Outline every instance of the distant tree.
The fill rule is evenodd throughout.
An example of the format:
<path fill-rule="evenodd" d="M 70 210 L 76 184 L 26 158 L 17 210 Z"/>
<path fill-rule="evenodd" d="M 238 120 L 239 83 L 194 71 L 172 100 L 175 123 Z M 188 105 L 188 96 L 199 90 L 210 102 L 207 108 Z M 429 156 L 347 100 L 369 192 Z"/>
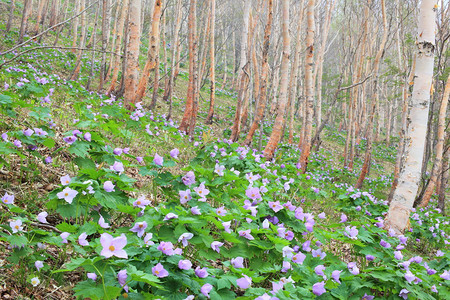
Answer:
<path fill-rule="evenodd" d="M 210 93 L 210 102 L 209 109 L 207 117 L 205 121 L 206 124 L 211 124 L 214 115 L 215 95 L 216 86 L 215 69 L 215 29 L 216 15 L 215 11 L 216 9 L 216 5 L 215 0 L 210 0 L 211 27 L 210 38 L 210 80 L 211 84 Z"/>

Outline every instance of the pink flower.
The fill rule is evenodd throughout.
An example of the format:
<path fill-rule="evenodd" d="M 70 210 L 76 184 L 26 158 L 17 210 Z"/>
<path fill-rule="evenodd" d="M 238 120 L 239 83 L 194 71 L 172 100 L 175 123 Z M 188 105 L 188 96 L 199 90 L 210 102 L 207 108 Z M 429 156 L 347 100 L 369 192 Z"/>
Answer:
<path fill-rule="evenodd" d="M 100 226 L 101 227 L 105 229 L 110 227 L 110 225 L 109 224 L 105 222 L 105 220 L 101 214 L 98 221 L 98 223 Z"/>
<path fill-rule="evenodd" d="M 261 196 L 259 188 L 255 187 L 252 187 L 246 190 L 246 196 L 253 200 L 256 200 L 261 199 Z"/>
<path fill-rule="evenodd" d="M 188 244 L 188 240 L 190 240 L 194 235 L 191 233 L 184 233 L 178 238 L 178 242 L 182 242 L 182 244 L 185 248 Z"/>
<path fill-rule="evenodd" d="M 210 192 L 209 190 L 205 188 L 205 186 L 204 182 L 202 182 L 199 187 L 195 187 L 194 190 L 201 198 L 198 200 L 204 202 L 206 201 L 206 197 L 209 193 Z"/>
<path fill-rule="evenodd" d="M 62 243 L 68 243 L 68 240 L 67 239 L 70 234 L 71 233 L 65 232 L 64 232 L 60 234 L 60 236 L 62 239 Z"/>
<path fill-rule="evenodd" d="M 252 229 L 247 229 L 249 230 L 242 230 L 238 232 L 239 234 L 239 236 L 247 238 L 249 240 L 254 240 L 254 237 L 250 234 L 251 230 Z"/>
<path fill-rule="evenodd" d="M 206 278 L 208 275 L 207 269 L 205 268 L 200 268 L 198 265 L 197 268 L 195 270 L 195 274 L 200 278 Z"/>
<path fill-rule="evenodd" d="M 295 263 L 299 264 L 303 264 L 304 261 L 306 257 L 306 255 L 300 252 L 296 254 L 297 255 L 292 256 L 292 261 Z"/>
<path fill-rule="evenodd" d="M 39 261 L 35 261 L 35 266 L 38 271 L 40 271 L 40 269 L 44 266 L 43 262 L 38 260 Z"/>
<path fill-rule="evenodd" d="M 246 289 L 250 287 L 252 282 L 252 278 L 244 274 L 242 275 L 245 276 L 236 280 L 236 284 L 242 289 Z"/>
<path fill-rule="evenodd" d="M 199 208 L 197 207 L 199 206 L 195 206 L 191 208 L 191 213 L 194 215 L 201 215 L 201 212 Z"/>
<path fill-rule="evenodd" d="M 231 225 L 231 221 L 227 221 L 229 222 L 222 222 L 222 224 L 224 227 L 224 231 L 228 233 L 231 233 L 231 228 L 230 230 Z"/>
<path fill-rule="evenodd" d="M 137 222 L 134 226 L 134 227 L 129 230 L 136 233 L 138 237 L 142 237 L 145 232 L 145 229 L 148 227 L 147 222 L 143 221 L 144 222 Z"/>
<path fill-rule="evenodd" d="M 87 273 L 87 277 L 92 280 L 95 281 L 96 281 L 97 277 L 96 273 Z"/>
<path fill-rule="evenodd" d="M 178 156 L 180 152 L 179 149 L 175 148 L 170 151 L 170 156 L 175 159 L 178 159 Z"/>
<path fill-rule="evenodd" d="M 9 204 L 13 204 L 14 202 L 14 195 L 10 195 L 6 192 L 4 196 L 1 199 L 3 203 L 8 205 Z"/>
<path fill-rule="evenodd" d="M 209 299 L 210 298 L 209 293 L 212 290 L 213 286 L 211 284 L 207 283 L 202 286 L 200 292 L 201 290 L 201 293 Z"/>
<path fill-rule="evenodd" d="M 37 220 L 42 223 L 48 223 L 46 219 L 46 218 L 48 215 L 48 213 L 44 211 L 40 213 L 37 216 Z"/>
<path fill-rule="evenodd" d="M 216 209 L 216 211 L 217 215 L 221 216 L 225 216 L 227 213 L 227 211 L 224 206 L 222 206 Z"/>
<path fill-rule="evenodd" d="M 167 220 L 179 218 L 177 217 L 179 216 L 173 213 L 168 213 L 163 220 L 165 221 Z"/>
<path fill-rule="evenodd" d="M 78 193 L 77 191 L 72 189 L 68 187 L 67 186 L 64 190 L 56 194 L 59 199 L 64 199 L 67 203 L 71 204 Z"/>
<path fill-rule="evenodd" d="M 185 204 L 186 203 L 192 199 L 191 194 L 191 193 L 190 189 L 185 190 L 187 191 L 179 191 L 180 201 L 181 204 Z"/>
<path fill-rule="evenodd" d="M 19 231 L 23 231 L 22 221 L 19 218 L 18 220 L 12 221 L 10 222 L 10 226 L 12 230 L 13 233 L 17 233 Z"/>
<path fill-rule="evenodd" d="M 243 257 L 236 257 L 231 259 L 231 263 L 234 267 L 239 269 L 240 268 L 244 268 L 243 261 L 244 261 Z"/>
<path fill-rule="evenodd" d="M 163 157 L 162 157 L 156 153 L 155 154 L 153 161 L 154 164 L 159 166 L 163 166 Z"/>
<path fill-rule="evenodd" d="M 144 208 L 151 203 L 150 201 L 145 198 L 145 196 L 142 196 L 137 199 L 137 200 L 133 202 L 133 206 L 135 207 Z"/>
<path fill-rule="evenodd" d="M 126 246 L 127 242 L 127 239 L 125 235 L 121 233 L 121 236 L 114 238 L 109 234 L 107 233 L 103 233 L 100 238 L 100 242 L 103 248 L 100 254 L 105 257 L 108 258 L 115 256 L 121 258 L 128 258 L 128 257 L 127 253 L 122 249 Z"/>
<path fill-rule="evenodd" d="M 87 238 L 87 234 L 88 233 L 84 232 L 81 234 L 80 235 L 78 239 L 78 243 L 82 246 L 86 246 L 90 244 L 89 243 L 86 239 Z"/>
<path fill-rule="evenodd" d="M 211 248 L 218 253 L 220 253 L 220 247 L 225 243 L 222 243 L 217 241 L 213 241 L 211 244 Z"/>
<path fill-rule="evenodd" d="M 188 260 L 180 260 L 178 264 L 178 267 L 183 270 L 190 270 L 192 266 L 192 263 Z"/>
<path fill-rule="evenodd" d="M 110 181 L 105 181 L 103 187 L 106 192 L 111 192 L 115 191 L 114 187 L 116 186 Z"/>
<path fill-rule="evenodd" d="M 164 242 L 164 241 L 160 243 L 160 244 L 157 248 L 158 250 L 167 255 L 170 255 L 168 256 L 174 255 L 173 244 L 170 242 Z"/>
<path fill-rule="evenodd" d="M 71 177 L 68 175 L 66 175 L 60 178 L 60 180 L 62 185 L 64 186 L 69 185 L 70 181 L 71 181 Z"/>
<path fill-rule="evenodd" d="M 160 278 L 165 277 L 167 277 L 169 275 L 168 271 L 164 269 L 163 265 L 160 263 L 159 263 L 151 269 L 153 274 L 154 275 Z"/>
<path fill-rule="evenodd" d="M 268 202 L 270 208 L 275 212 L 281 211 L 280 210 L 284 207 L 279 203 L 281 202 L 277 201 L 275 202 Z"/>
<path fill-rule="evenodd" d="M 117 277 L 118 281 L 121 286 L 127 293 L 128 291 L 128 286 L 126 285 L 127 277 L 127 270 L 125 269 L 120 271 L 119 270 Z"/>

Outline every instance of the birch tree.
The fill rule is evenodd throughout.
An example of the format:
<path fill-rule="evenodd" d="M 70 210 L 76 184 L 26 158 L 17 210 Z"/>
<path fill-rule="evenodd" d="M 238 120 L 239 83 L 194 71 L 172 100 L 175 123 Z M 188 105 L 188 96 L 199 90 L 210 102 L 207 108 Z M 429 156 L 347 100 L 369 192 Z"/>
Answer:
<path fill-rule="evenodd" d="M 403 233 L 408 226 L 410 213 L 418 190 L 421 176 L 421 171 L 427 127 L 427 123 L 434 64 L 435 48 L 435 24 L 437 0 L 422 0 L 420 7 L 418 22 L 418 32 L 416 46 L 416 65 L 413 91 L 410 103 L 409 116 L 410 121 L 407 132 L 406 137 L 403 166 L 400 172 L 398 185 L 393 197 L 385 222 L 385 228 L 391 228 L 398 234 Z"/>

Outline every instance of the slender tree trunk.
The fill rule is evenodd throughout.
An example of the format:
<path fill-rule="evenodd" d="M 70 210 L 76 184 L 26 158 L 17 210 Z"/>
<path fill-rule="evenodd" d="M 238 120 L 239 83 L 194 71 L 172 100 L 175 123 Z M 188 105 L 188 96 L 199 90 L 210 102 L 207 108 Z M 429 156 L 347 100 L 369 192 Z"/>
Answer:
<path fill-rule="evenodd" d="M 264 32 L 264 38 L 262 52 L 261 80 L 261 85 L 259 94 L 258 105 L 255 115 L 254 121 L 250 127 L 249 131 L 245 140 L 244 145 L 250 145 L 253 139 L 253 136 L 258 127 L 263 119 L 266 105 L 267 101 L 267 87 L 269 71 L 269 63 L 268 63 L 270 43 L 270 37 L 272 28 L 273 16 L 273 0 L 268 0 L 268 12 L 267 21 Z M 261 133 L 262 136 L 262 130 Z"/>
<path fill-rule="evenodd" d="M 112 73 L 113 67 L 115 66 L 115 62 L 116 58 L 115 51 L 116 43 L 119 42 L 120 44 L 120 41 L 116 41 L 117 33 L 117 27 L 119 15 L 119 13 L 121 9 L 121 3 L 117 1 L 114 17 L 114 21 L 112 33 L 113 35 L 111 46 L 111 52 L 109 61 L 109 65 L 107 69 L 107 73 L 105 76 L 105 83 L 109 80 Z"/>
<path fill-rule="evenodd" d="M 239 138 L 239 136 L 241 127 L 242 109 L 245 95 L 245 91 L 249 77 L 248 71 L 249 67 L 248 56 L 248 46 L 247 42 L 248 38 L 249 30 L 250 13 L 251 1 L 249 0 L 244 0 L 245 2 L 243 20 L 243 24 L 241 40 L 241 49 L 239 70 L 238 81 L 239 87 L 238 92 L 238 96 L 234 121 L 232 129 L 231 140 L 236 142 Z"/>
<path fill-rule="evenodd" d="M 281 71 L 281 79 L 280 94 L 278 104 L 277 114 L 270 138 L 264 150 L 264 157 L 269 160 L 273 158 L 275 150 L 281 138 L 287 102 L 288 100 L 289 71 L 290 42 L 289 29 L 289 12 L 290 0 L 282 0 L 282 26 L 283 48 Z"/>
<path fill-rule="evenodd" d="M 136 97 L 136 90 L 139 77 L 139 54 L 140 38 L 141 34 L 140 32 L 141 0 L 130 0 L 129 5 L 129 13 L 128 30 L 129 38 L 127 56 L 126 72 L 124 77 L 124 104 L 129 108 L 131 108 L 131 104 L 135 104 L 141 100 Z"/>
<path fill-rule="evenodd" d="M 372 85 L 372 103 L 371 112 L 369 117 L 366 152 L 363 165 L 361 170 L 360 175 L 355 186 L 358 189 L 360 189 L 368 172 L 371 159 L 373 141 L 373 137 L 374 131 L 373 129 L 374 117 L 377 103 L 379 102 L 379 90 L 378 86 L 379 72 L 379 67 L 380 61 L 383 57 L 386 44 L 388 36 L 387 17 L 386 16 L 385 1 L 381 0 L 381 5 L 383 20 L 383 34 L 381 44 L 379 48 L 374 61 L 373 72 L 374 73 Z M 369 0 L 369 5 L 370 3 L 371 0 Z"/>
<path fill-rule="evenodd" d="M 307 24 L 306 47 L 305 72 L 305 128 L 303 144 L 301 154 L 299 161 L 303 173 L 305 173 L 307 169 L 308 161 L 311 149 L 312 121 L 314 105 L 314 86 L 313 77 L 314 53 L 315 16 L 314 14 L 315 0 L 308 0 L 307 11 Z"/>
<path fill-rule="evenodd" d="M 449 179 L 450 164 L 449 166 L 450 158 L 450 150 L 448 147 L 447 149 L 445 157 L 445 158 L 443 162 L 441 174 L 441 177 L 438 194 L 438 208 L 441 209 L 442 214 L 446 215 L 445 214 L 446 189 Z M 447 141 L 449 140 L 450 134 L 447 133 Z"/>
<path fill-rule="evenodd" d="M 128 4 L 129 0 L 123 0 L 121 12 L 119 17 L 117 30 L 116 35 L 114 39 L 116 44 L 115 43 L 115 48 L 113 52 L 118 55 L 113 55 L 115 60 L 119 60 L 120 50 L 122 43 L 122 37 L 124 33 L 125 21 L 127 17 L 128 13 Z M 118 61 L 114 64 L 114 68 L 112 74 L 111 83 L 106 93 L 107 95 L 111 94 L 115 90 L 119 72 L 119 67 L 120 65 Z M 125 37 L 124 44 L 128 43 L 127 42 Z M 124 75 L 122 72 L 122 78 Z M 123 59 L 125 60 L 125 56 Z"/>
<path fill-rule="evenodd" d="M 135 103 L 141 102 L 146 90 L 150 75 L 150 71 L 155 69 L 159 67 L 156 62 L 159 56 L 160 34 L 160 23 L 162 4 L 162 0 L 156 0 L 154 10 L 153 9 L 152 27 L 149 38 L 149 47 L 147 55 L 147 60 L 139 82 L 136 93 Z"/>
<path fill-rule="evenodd" d="M 28 19 L 30 15 L 30 11 L 32 10 L 32 0 L 25 0 L 24 3 L 22 14 L 22 18 L 19 35 L 18 44 L 20 44 L 23 42 L 24 36 L 26 33 L 26 32 L 28 25 Z"/>
<path fill-rule="evenodd" d="M 198 44 L 196 29 L 196 10 L 197 0 L 190 0 L 188 27 L 189 35 L 188 34 L 189 52 L 189 79 L 185 110 L 181 123 L 179 127 L 179 130 L 187 133 L 192 136 L 195 125 L 195 122 L 192 124 L 196 117 L 196 111 L 198 104 L 198 100 L 194 98 L 198 95 L 196 90 L 198 86 L 198 68 L 197 66 L 198 52 L 197 48 Z"/>
<path fill-rule="evenodd" d="M 226 88 L 227 80 L 227 52 L 228 48 L 226 43 L 225 26 L 226 25 L 223 25 L 222 36 L 223 37 L 222 39 L 224 44 L 223 53 L 223 62 L 224 66 L 223 70 L 222 89 L 224 89 Z"/>
<path fill-rule="evenodd" d="M 101 59 L 100 68 L 99 85 L 98 90 L 102 90 L 103 88 L 106 71 L 106 52 L 109 35 L 110 12 L 110 1 L 108 0 L 102 0 L 102 44 L 101 48 L 102 52 Z"/>
<path fill-rule="evenodd" d="M 81 13 L 81 33 L 80 40 L 81 48 L 85 48 L 86 38 L 86 12 Z M 77 60 L 75 66 L 75 68 L 71 76 L 70 80 L 77 80 L 78 77 L 80 72 L 82 60 L 82 56 L 83 50 L 79 49 L 81 50 L 78 50 Z M 80 0 L 80 12 L 85 10 L 85 0 Z"/>
<path fill-rule="evenodd" d="M 53 0 L 52 3 L 50 14 L 50 22 L 49 27 L 51 27 L 57 24 L 58 14 L 59 14 L 60 0 Z"/>
<path fill-rule="evenodd" d="M 93 50 L 91 54 L 91 61 L 90 72 L 88 78 L 87 84 L 86 86 L 86 90 L 88 90 L 90 89 L 91 81 L 93 77 L 93 71 L 95 60 L 96 39 L 96 35 L 98 23 L 98 19 L 100 3 L 97 3 L 96 8 L 95 18 L 93 30 L 93 37 L 94 35 L 93 42 Z"/>
<path fill-rule="evenodd" d="M 72 48 L 74 48 L 72 51 L 72 53 L 76 53 L 76 48 L 78 36 L 78 32 L 79 18 L 75 18 L 73 21 L 72 26 L 72 32 L 73 36 L 72 43 Z M 81 10 L 80 4 L 81 0 L 75 0 L 74 9 L 74 14 L 78 14 Z M 49 1 L 51 0 L 47 0 Z"/>
<path fill-rule="evenodd" d="M 214 115 L 215 95 L 216 84 L 215 73 L 215 16 L 215 11 L 216 7 L 215 0 L 211 0 L 211 25 L 210 48 L 210 79 L 211 83 L 210 94 L 210 100 L 209 111 L 205 123 L 207 124 L 211 124 Z"/>
<path fill-rule="evenodd" d="M 447 109 L 448 104 L 450 95 L 450 77 L 449 75 L 447 81 L 441 102 L 439 113 L 438 123 L 437 138 L 437 143 L 435 149 L 436 155 L 429 182 L 423 195 L 422 200 L 419 206 L 422 207 L 426 207 L 433 193 L 442 165 L 443 154 L 445 138 L 446 117 Z"/>
<path fill-rule="evenodd" d="M 39 27 L 41 23 L 42 18 L 44 11 L 44 10 L 47 0 L 41 0 L 39 3 L 37 14 L 37 16 L 35 26 L 33 32 L 34 35 L 37 35 L 39 32 Z"/>
<path fill-rule="evenodd" d="M 179 41 L 179 33 L 181 25 L 182 13 L 182 5 L 181 0 L 177 0 L 176 8 L 175 9 L 176 13 L 175 20 L 175 25 L 173 41 L 171 49 L 172 49 L 171 63 L 169 85 L 167 93 L 167 98 L 165 95 L 164 99 L 169 101 L 169 110 L 167 118 L 170 119 L 172 112 L 172 101 L 173 103 L 172 97 L 175 79 L 175 72 L 177 52 Z"/>
<path fill-rule="evenodd" d="M 413 92 L 409 115 L 410 123 L 408 127 L 403 166 L 399 176 L 399 182 L 389 209 L 385 222 L 385 229 L 391 228 L 398 234 L 403 233 L 408 226 L 410 212 L 413 207 L 414 202 L 420 180 L 421 167 L 424 153 L 424 143 L 426 138 L 427 124 L 430 96 L 430 92 L 433 75 L 435 47 L 435 20 L 436 16 L 435 7 L 437 0 L 422 0 L 420 7 L 418 33 L 416 46 L 417 50 L 416 68 Z"/>
<path fill-rule="evenodd" d="M 12 0 L 9 9 L 8 20 L 6 26 L 6 32 L 9 32 L 11 29 L 12 24 L 14 16 L 15 4 L 15 0 Z"/>

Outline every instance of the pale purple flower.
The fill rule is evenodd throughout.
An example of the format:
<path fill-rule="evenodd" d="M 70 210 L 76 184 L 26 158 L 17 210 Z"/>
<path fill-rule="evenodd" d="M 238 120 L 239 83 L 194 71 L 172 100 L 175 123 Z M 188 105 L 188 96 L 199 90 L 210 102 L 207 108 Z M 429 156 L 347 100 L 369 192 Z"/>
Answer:
<path fill-rule="evenodd" d="M 209 293 L 212 290 L 213 286 L 211 284 L 207 283 L 202 286 L 200 292 L 201 290 L 201 293 L 209 299 L 210 298 Z"/>
<path fill-rule="evenodd" d="M 326 269 L 324 265 L 319 265 L 317 266 L 316 266 L 314 270 L 316 274 L 320 276 L 324 276 L 325 274 L 324 275 L 324 270 Z"/>
<path fill-rule="evenodd" d="M 280 203 L 279 201 L 274 201 L 276 202 L 268 202 L 269 207 L 275 212 L 276 212 L 280 211 L 283 207 Z"/>
<path fill-rule="evenodd" d="M 326 291 L 324 287 L 325 286 L 325 282 L 323 281 L 321 282 L 316 283 L 312 286 L 312 290 L 315 295 L 319 296 L 325 293 Z"/>
<path fill-rule="evenodd" d="M 62 243 L 68 243 L 68 240 L 67 239 L 70 234 L 71 233 L 65 232 L 64 232 L 60 234 L 60 236 L 62 239 Z"/>
<path fill-rule="evenodd" d="M 143 209 L 152 202 L 150 202 L 150 201 L 145 198 L 145 196 L 142 196 L 137 199 L 137 200 L 133 202 L 133 206 L 135 207 L 139 207 L 139 208 Z"/>
<path fill-rule="evenodd" d="M 40 137 L 44 137 L 48 135 L 48 133 L 40 128 L 34 128 L 35 134 Z"/>
<path fill-rule="evenodd" d="M 301 252 L 299 252 L 293 256 L 292 257 L 292 261 L 295 263 L 300 264 L 302 265 L 306 257 L 306 255 Z"/>
<path fill-rule="evenodd" d="M 281 272 L 285 273 L 286 272 L 293 267 L 291 265 L 288 261 L 283 261 L 283 263 L 282 267 Z"/>
<path fill-rule="evenodd" d="M 44 161 L 47 165 L 48 164 L 52 163 L 53 159 L 52 161 L 52 157 L 48 156 L 47 156 Z"/>
<path fill-rule="evenodd" d="M 64 175 L 66 176 L 62 176 L 60 179 L 61 184 L 64 186 L 66 186 L 70 184 L 71 178 L 69 175 Z"/>
<path fill-rule="evenodd" d="M 181 190 L 179 191 L 180 201 L 181 204 L 185 204 L 186 203 L 192 199 L 191 194 L 191 193 L 190 189 L 188 189 L 184 191 Z"/>
<path fill-rule="evenodd" d="M 8 142 L 8 134 L 6 133 L 2 133 L 2 135 L 1 136 L 4 141 L 4 142 Z"/>
<path fill-rule="evenodd" d="M 16 139 L 13 143 L 17 148 L 23 147 L 22 146 L 22 145 L 21 141 L 20 141 Z"/>
<path fill-rule="evenodd" d="M 22 221 L 20 219 L 16 219 L 18 220 L 12 221 L 9 223 L 13 233 L 16 233 L 20 231 L 23 231 Z"/>
<path fill-rule="evenodd" d="M 23 133 L 24 135 L 29 137 L 30 136 L 34 133 L 34 130 L 33 130 L 29 128 L 25 130 L 23 130 Z"/>
<path fill-rule="evenodd" d="M 191 261 L 187 260 L 180 260 L 178 263 L 178 267 L 183 270 L 190 270 L 192 266 L 192 265 Z"/>
<path fill-rule="evenodd" d="M 244 274 L 243 275 L 244 277 L 237 279 L 236 282 L 237 286 L 242 289 L 246 289 L 250 287 L 252 282 L 252 278 Z"/>
<path fill-rule="evenodd" d="M 111 182 L 113 181 L 105 181 L 103 187 L 106 192 L 111 192 L 115 191 L 115 185 Z"/>
<path fill-rule="evenodd" d="M 89 244 L 90 243 L 86 240 L 87 236 L 87 234 L 88 233 L 84 232 L 78 237 L 78 241 L 79 245 L 84 246 L 88 246 Z"/>
<path fill-rule="evenodd" d="M 105 222 L 105 220 L 101 214 L 98 221 L 98 223 L 100 226 L 101 227 L 105 229 L 110 227 L 110 225 L 109 224 Z"/>
<path fill-rule="evenodd" d="M 343 213 L 342 212 L 341 217 L 340 223 L 343 223 L 347 221 L 348 220 L 347 216 Z"/>
<path fill-rule="evenodd" d="M 145 232 L 145 228 L 146 229 L 148 225 L 146 221 L 142 221 L 144 222 L 139 222 L 135 223 L 135 225 L 129 230 L 136 233 L 138 237 L 142 237 Z"/>
<path fill-rule="evenodd" d="M 88 132 L 86 132 L 83 137 L 86 141 L 91 142 L 91 134 Z"/>
<path fill-rule="evenodd" d="M 367 295 L 367 293 L 365 293 L 365 294 L 362 298 L 361 300 L 373 300 L 374 298 L 375 297 L 371 295 Z"/>
<path fill-rule="evenodd" d="M 113 154 L 120 156 L 123 152 L 123 149 L 121 148 L 116 148 L 113 150 Z"/>
<path fill-rule="evenodd" d="M 119 173 L 120 174 L 124 172 L 124 167 L 122 162 L 115 161 L 113 165 L 111 166 L 110 167 L 111 170 Z"/>
<path fill-rule="evenodd" d="M 195 184 L 195 175 L 193 171 L 189 171 L 186 175 L 182 177 L 182 180 L 185 185 L 189 186 L 193 184 L 194 182 Z"/>
<path fill-rule="evenodd" d="M 79 130 L 77 129 L 75 130 L 74 131 L 73 129 L 72 134 L 77 137 L 83 133 Z"/>
<path fill-rule="evenodd" d="M 286 246 L 285 247 L 284 246 L 282 250 L 283 256 L 283 257 L 292 258 L 294 250 L 293 248 Z"/>
<path fill-rule="evenodd" d="M 152 241 L 151 240 L 153 236 L 153 234 L 151 233 L 147 233 L 144 238 L 144 242 L 146 246 L 154 245 L 154 242 Z"/>
<path fill-rule="evenodd" d="M 36 262 L 35 260 L 35 266 L 38 271 L 40 271 L 40 270 L 44 265 L 42 261 L 37 260 Z"/>
<path fill-rule="evenodd" d="M 230 230 L 231 225 L 231 221 L 227 221 L 229 222 L 222 222 L 222 224 L 224 227 L 225 232 L 230 233 L 231 233 L 231 228 Z"/>
<path fill-rule="evenodd" d="M 224 174 L 225 166 L 221 165 L 220 165 L 217 163 L 216 162 L 214 173 L 218 174 L 220 176 L 224 176 Z"/>
<path fill-rule="evenodd" d="M 38 277 L 33 277 L 31 280 L 31 285 L 32 283 L 33 287 L 37 287 L 35 286 L 39 285 L 40 281 Z"/>
<path fill-rule="evenodd" d="M 199 206 L 195 206 L 191 208 L 191 213 L 194 215 L 201 215 L 201 212 L 199 208 L 197 207 Z"/>
<path fill-rule="evenodd" d="M 231 258 L 231 263 L 234 267 L 238 269 L 240 268 L 244 268 L 243 261 L 244 263 L 244 258 L 242 257 Z"/>
<path fill-rule="evenodd" d="M 63 138 L 63 139 L 66 143 L 70 145 L 74 143 L 77 139 L 76 136 L 75 136 L 71 135 L 73 136 L 68 136 Z"/>
<path fill-rule="evenodd" d="M 126 245 L 127 244 L 127 240 L 126 236 L 122 233 L 119 237 L 113 238 L 110 234 L 106 233 L 102 233 L 100 238 L 100 242 L 103 248 L 101 251 L 100 255 L 101 255 L 107 258 L 114 256 L 127 259 L 128 257 L 127 253 L 123 249 Z"/>
<path fill-rule="evenodd" d="M 165 254 L 169 256 L 174 255 L 174 253 L 173 244 L 170 242 L 166 242 L 162 241 L 158 247 L 156 248 L 160 251 Z"/>
<path fill-rule="evenodd" d="M 164 161 L 163 157 L 162 157 L 156 153 L 155 154 L 153 161 L 154 164 L 159 166 L 163 166 L 163 161 Z"/>
<path fill-rule="evenodd" d="M 239 236 L 247 238 L 249 240 L 254 240 L 254 238 L 251 234 L 251 229 L 247 229 L 249 230 L 242 230 L 238 232 L 239 234 Z"/>
<path fill-rule="evenodd" d="M 325 212 L 321 212 L 323 213 L 318 214 L 318 218 L 321 219 L 325 219 L 326 217 L 326 216 Z"/>
<path fill-rule="evenodd" d="M 179 218 L 177 217 L 179 216 L 173 213 L 168 213 L 164 218 L 163 220 L 165 221 L 167 220 Z"/>
<path fill-rule="evenodd" d="M 224 206 L 222 206 L 216 209 L 216 211 L 217 215 L 221 216 L 225 216 L 227 213 L 227 211 Z"/>
<path fill-rule="evenodd" d="M 153 274 L 154 275 L 160 278 L 167 277 L 169 275 L 168 271 L 164 269 L 163 265 L 160 263 L 159 263 L 151 269 Z"/>
<path fill-rule="evenodd" d="M 119 283 L 123 289 L 127 292 L 128 292 L 128 286 L 126 284 L 127 279 L 128 275 L 127 274 L 127 270 L 125 269 L 120 271 L 119 270 L 117 277 Z"/>
<path fill-rule="evenodd" d="M 5 204 L 10 205 L 8 204 L 12 204 L 14 203 L 14 199 L 15 197 L 12 193 L 11 195 L 6 192 L 4 196 L 1 199 L 1 201 Z"/>
<path fill-rule="evenodd" d="M 390 244 L 384 240 L 383 239 L 380 241 L 380 245 L 385 248 L 390 248 L 391 246 L 391 244 Z"/>
<path fill-rule="evenodd" d="M 246 190 L 246 196 L 253 200 L 257 200 L 261 199 L 261 196 L 259 188 L 255 187 L 251 187 Z"/>
<path fill-rule="evenodd" d="M 450 280 L 450 271 L 446 270 L 440 275 L 440 279 L 441 278 L 445 280 Z"/>
<path fill-rule="evenodd" d="M 340 275 L 342 271 L 343 270 L 334 270 L 331 275 L 332 279 L 336 282 L 340 284 L 341 283 L 340 280 Z"/>
<path fill-rule="evenodd" d="M 211 248 L 218 253 L 220 253 L 220 247 L 225 243 L 222 243 L 217 241 L 213 241 L 211 244 Z"/>
<path fill-rule="evenodd" d="M 402 255 L 401 251 L 394 251 L 394 258 L 398 260 L 402 260 L 403 259 L 403 255 Z"/>
<path fill-rule="evenodd" d="M 175 148 L 170 151 L 170 156 L 175 159 L 178 159 L 178 156 L 180 152 L 177 148 Z"/>
<path fill-rule="evenodd" d="M 188 233 L 184 233 L 178 238 L 178 242 L 181 242 L 184 247 L 186 247 L 188 244 L 188 240 L 190 240 L 194 235 L 191 233 L 186 232 Z"/>
<path fill-rule="evenodd" d="M 64 199 L 67 203 L 71 204 L 73 200 L 76 196 L 78 193 L 79 192 L 68 187 L 67 186 L 64 190 L 56 194 L 59 199 Z"/>
<path fill-rule="evenodd" d="M 200 278 L 206 278 L 208 275 L 207 269 L 205 268 L 200 268 L 198 265 L 197 268 L 195 270 L 195 274 Z"/>
<path fill-rule="evenodd" d="M 327 253 L 323 252 L 320 248 L 316 250 L 315 249 L 311 251 L 313 252 L 311 253 L 313 257 L 316 257 L 321 259 L 325 258 L 326 254 Z"/>
<path fill-rule="evenodd" d="M 95 273 L 87 273 L 87 278 L 92 279 L 90 280 L 96 281 L 97 277 L 97 274 Z"/>
<path fill-rule="evenodd" d="M 406 289 L 402 289 L 399 294 L 399 298 L 400 297 L 404 299 L 408 299 L 408 295 L 409 291 Z"/>
<path fill-rule="evenodd" d="M 268 219 L 265 219 L 262 224 L 262 227 L 265 229 L 269 229 L 270 225 L 270 221 L 269 223 Z"/>
<path fill-rule="evenodd" d="M 432 286 L 431 287 L 431 291 L 435 293 L 438 293 L 438 291 L 435 285 L 434 285 Z"/>
<path fill-rule="evenodd" d="M 358 231 L 356 228 L 356 226 L 350 227 L 351 226 L 347 226 L 345 229 L 345 236 L 349 237 L 351 239 L 357 239 Z"/>
<path fill-rule="evenodd" d="M 372 255 L 366 255 L 366 260 L 368 261 L 372 261 L 376 258 Z"/>
<path fill-rule="evenodd" d="M 436 257 L 441 257 L 445 255 L 445 253 L 440 250 L 437 250 L 436 255 Z"/>
<path fill-rule="evenodd" d="M 202 198 L 198 200 L 204 202 L 206 201 L 206 197 L 210 192 L 205 186 L 204 182 L 202 182 L 199 187 L 195 187 L 194 190 L 194 191 Z"/>
<path fill-rule="evenodd" d="M 359 273 L 359 269 L 356 264 L 355 262 L 351 262 L 346 266 L 348 266 L 348 270 L 354 275 L 358 275 Z"/>

